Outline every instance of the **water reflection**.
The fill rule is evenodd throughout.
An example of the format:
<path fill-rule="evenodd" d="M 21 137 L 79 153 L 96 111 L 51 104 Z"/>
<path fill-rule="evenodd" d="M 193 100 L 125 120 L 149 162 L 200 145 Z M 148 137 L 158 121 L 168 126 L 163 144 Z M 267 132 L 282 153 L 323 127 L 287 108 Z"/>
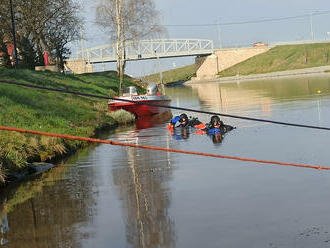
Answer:
<path fill-rule="evenodd" d="M 191 84 L 193 91 L 197 92 L 200 103 L 207 108 L 216 111 L 220 111 L 226 113 L 232 113 L 236 111 L 260 110 L 264 116 L 270 116 L 272 111 L 273 104 L 277 102 L 294 101 L 298 99 L 308 99 L 312 96 L 318 97 L 318 95 L 329 95 L 330 91 L 330 78 L 327 76 L 322 76 L 318 77 L 304 77 L 285 79 L 264 80 L 243 82 L 223 83 L 209 83 Z"/>
<path fill-rule="evenodd" d="M 113 178 L 114 184 L 118 186 L 119 196 L 122 201 L 125 219 L 126 235 L 128 243 L 135 247 L 175 247 L 175 225 L 174 221 L 169 215 L 169 208 L 171 200 L 170 190 L 168 184 L 172 176 L 172 166 L 169 153 L 161 153 L 153 151 L 127 147 L 120 156 L 125 159 L 120 164 L 127 164 L 127 166 L 113 169 Z M 143 130 L 128 131 L 120 134 L 125 140 L 136 144 L 151 145 L 164 147 L 168 146 L 168 140 L 164 134 L 165 130 L 161 127 L 157 126 L 147 132 Z M 153 134 L 157 136 L 150 138 L 145 138 L 144 133 Z"/>
<path fill-rule="evenodd" d="M 1 202 L 2 203 L 0 209 L 0 246 L 4 245 L 8 243 L 8 241 L 6 238 L 6 234 L 9 230 L 8 218 L 7 213 L 5 207 L 5 203 L 6 199 L 2 199 Z"/>
<path fill-rule="evenodd" d="M 207 134 L 206 131 L 200 129 L 188 128 L 181 127 L 177 127 L 172 130 L 169 130 L 169 135 L 173 137 L 174 139 L 178 141 L 183 140 L 187 140 L 190 136 L 191 135 L 199 135 L 197 136 L 203 135 L 208 136 L 214 145 L 216 145 L 216 146 L 221 144 L 224 138 L 224 135 L 220 133 L 211 134 Z"/>
<path fill-rule="evenodd" d="M 93 210 L 95 196 L 91 189 L 93 185 L 91 171 L 85 170 L 78 174 L 72 173 L 66 165 L 62 164 L 50 171 L 37 178 L 33 181 L 26 182 L 16 186 L 10 187 L 1 193 L 1 216 L 0 214 L 1 228 L 0 233 L 1 245 L 6 244 L 11 247 L 79 247 L 81 243 L 81 239 L 76 233 L 75 225 L 90 222 Z M 67 177 L 71 180 L 62 180 Z"/>
<path fill-rule="evenodd" d="M 330 206 L 328 190 L 330 186 L 329 172 L 273 166 L 261 166 L 251 163 L 200 157 L 155 151 L 104 145 L 99 145 L 79 153 L 69 161 L 33 180 L 0 192 L 0 245 L 4 247 L 185 247 L 242 247 L 252 243 L 255 248 L 272 247 L 323 247 L 329 240 L 330 227 L 328 218 Z M 172 105 L 176 106 L 254 116 L 271 115 L 270 119 L 316 125 L 329 126 L 330 90 L 329 77 L 282 80 L 277 80 L 224 84 L 207 84 L 166 90 L 173 99 Z M 183 140 L 177 140 L 169 135 L 164 124 L 156 121 L 152 126 L 146 121 L 141 121 L 137 126 L 120 129 L 109 138 L 145 145 L 167 147 L 177 149 L 289 162 L 324 165 L 328 163 L 329 136 L 324 132 L 271 125 L 245 128 L 231 120 L 223 120 L 226 124 L 237 126 L 236 130 L 227 134 L 221 142 L 210 137 L 199 136 L 194 133 L 179 133 Z M 203 122 L 208 122 L 211 116 L 195 114 Z M 314 226 L 324 231 L 316 234 Z M 221 150 L 212 143 L 221 144 Z"/>
<path fill-rule="evenodd" d="M 188 139 L 192 130 L 188 128 L 184 128 L 178 127 L 176 128 L 172 129 L 174 130 L 169 130 L 169 134 L 176 140 L 184 140 Z"/>

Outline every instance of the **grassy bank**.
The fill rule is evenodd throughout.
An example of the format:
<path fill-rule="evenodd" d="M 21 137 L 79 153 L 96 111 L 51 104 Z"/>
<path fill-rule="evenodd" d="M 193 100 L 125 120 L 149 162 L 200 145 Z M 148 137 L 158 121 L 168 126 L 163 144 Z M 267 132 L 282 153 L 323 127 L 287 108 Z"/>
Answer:
<path fill-rule="evenodd" d="M 184 81 L 188 81 L 191 77 L 195 76 L 196 71 L 196 67 L 194 63 L 193 65 L 190 65 L 175 69 L 162 72 L 163 79 L 163 83 L 165 84 L 173 82 Z M 154 82 L 159 83 L 160 81 L 160 77 L 159 73 L 155 73 L 157 74 L 152 74 L 147 76 L 142 79 L 148 82 Z"/>
<path fill-rule="evenodd" d="M 321 43 L 319 44 L 288 45 L 282 46 L 278 46 L 271 49 L 267 52 L 256 56 L 249 59 L 229 68 L 219 73 L 219 76 L 222 77 L 240 75 L 248 75 L 282 71 L 315 67 L 321 66 L 330 65 L 330 43 Z"/>
<path fill-rule="evenodd" d="M 257 74 L 282 71 L 308 68 L 321 66 L 330 65 L 330 43 L 322 43 L 318 44 L 312 44 L 294 45 L 278 46 L 271 49 L 267 52 L 251 58 L 218 73 L 220 77 Z M 181 81 L 187 81 L 196 74 L 196 65 L 191 65 L 163 72 L 163 80 L 165 84 L 167 83 Z M 146 76 L 144 80 L 148 81 L 159 82 L 159 73 Z"/>
<path fill-rule="evenodd" d="M 107 110 L 107 100 L 102 100 L 89 98 L 34 89 L 11 85 L 7 85 L 0 82 L 0 125 L 49 132 L 70 134 L 72 135 L 88 137 L 94 136 L 98 129 L 113 127 L 119 124 Z M 83 142 L 63 140 L 55 138 L 31 135 L 26 135 L 12 132 L 0 131 L 0 180 L 4 178 L 6 174 L 23 169 L 29 162 L 36 161 L 48 161 L 71 152 L 85 144 Z M 0 79 L 20 82 L 49 87 L 105 96 L 114 96 L 118 90 L 118 80 L 115 72 L 111 72 L 76 75 L 64 75 L 59 73 L 45 72 L 37 72 L 26 70 L 14 70 L 0 69 Z M 124 86 L 133 84 L 131 78 L 125 78 Z M 118 115 L 117 119 L 121 118 L 123 122 L 128 120 L 122 119 L 123 115 Z"/>

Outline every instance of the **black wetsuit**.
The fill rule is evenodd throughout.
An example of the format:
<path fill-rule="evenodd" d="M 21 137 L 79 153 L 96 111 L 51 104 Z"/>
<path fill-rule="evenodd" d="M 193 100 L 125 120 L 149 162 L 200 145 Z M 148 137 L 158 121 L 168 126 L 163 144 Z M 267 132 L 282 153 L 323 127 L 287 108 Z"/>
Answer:
<path fill-rule="evenodd" d="M 202 122 L 199 121 L 198 118 L 191 118 L 193 119 L 188 119 L 185 124 L 181 123 L 176 127 L 193 127 L 202 123 Z M 179 122 L 181 118 L 179 117 L 181 116 L 176 116 L 169 122 L 174 125 L 178 122 Z"/>
<path fill-rule="evenodd" d="M 219 128 L 214 128 L 210 122 L 204 130 L 208 133 L 206 134 L 213 135 L 217 134 L 221 133 L 219 134 L 224 134 L 234 129 L 235 127 L 228 125 L 222 123 L 224 122 L 221 122 L 221 124 Z"/>

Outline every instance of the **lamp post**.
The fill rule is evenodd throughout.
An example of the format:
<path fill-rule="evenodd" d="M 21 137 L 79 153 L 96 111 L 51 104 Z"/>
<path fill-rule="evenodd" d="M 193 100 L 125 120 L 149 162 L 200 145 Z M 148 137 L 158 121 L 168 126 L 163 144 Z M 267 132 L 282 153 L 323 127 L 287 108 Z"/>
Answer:
<path fill-rule="evenodd" d="M 13 8 L 12 0 L 10 0 L 11 19 L 12 25 L 13 42 L 14 44 L 14 57 L 15 55 L 14 60 L 15 68 L 17 68 L 18 62 L 17 48 L 16 43 L 16 39 L 15 24 Z"/>

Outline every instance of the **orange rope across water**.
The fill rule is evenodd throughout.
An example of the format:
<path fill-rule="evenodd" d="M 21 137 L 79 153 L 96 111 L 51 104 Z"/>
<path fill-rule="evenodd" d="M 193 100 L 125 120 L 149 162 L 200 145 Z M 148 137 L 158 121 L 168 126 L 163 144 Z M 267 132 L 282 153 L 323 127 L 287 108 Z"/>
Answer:
<path fill-rule="evenodd" d="M 163 151 L 170 152 L 187 154 L 219 158 L 237 160 L 250 162 L 254 162 L 266 164 L 271 164 L 285 166 L 289 166 L 305 168 L 309 168 L 321 170 L 330 170 L 330 167 L 314 165 L 302 164 L 290 163 L 274 161 L 270 161 L 250 158 L 245 158 L 234 156 L 230 156 L 214 154 L 198 152 L 182 150 L 178 150 L 170 148 L 157 147 L 125 143 L 109 140 L 103 140 L 99 139 L 74 136 L 63 134 L 59 134 L 46 132 L 30 130 L 15 128 L 10 127 L 0 126 L 0 130 L 11 131 L 15 132 L 33 134 L 60 138 L 73 140 L 77 140 L 90 142 L 107 144 L 119 146 L 124 146 L 138 148 L 153 150 Z"/>

